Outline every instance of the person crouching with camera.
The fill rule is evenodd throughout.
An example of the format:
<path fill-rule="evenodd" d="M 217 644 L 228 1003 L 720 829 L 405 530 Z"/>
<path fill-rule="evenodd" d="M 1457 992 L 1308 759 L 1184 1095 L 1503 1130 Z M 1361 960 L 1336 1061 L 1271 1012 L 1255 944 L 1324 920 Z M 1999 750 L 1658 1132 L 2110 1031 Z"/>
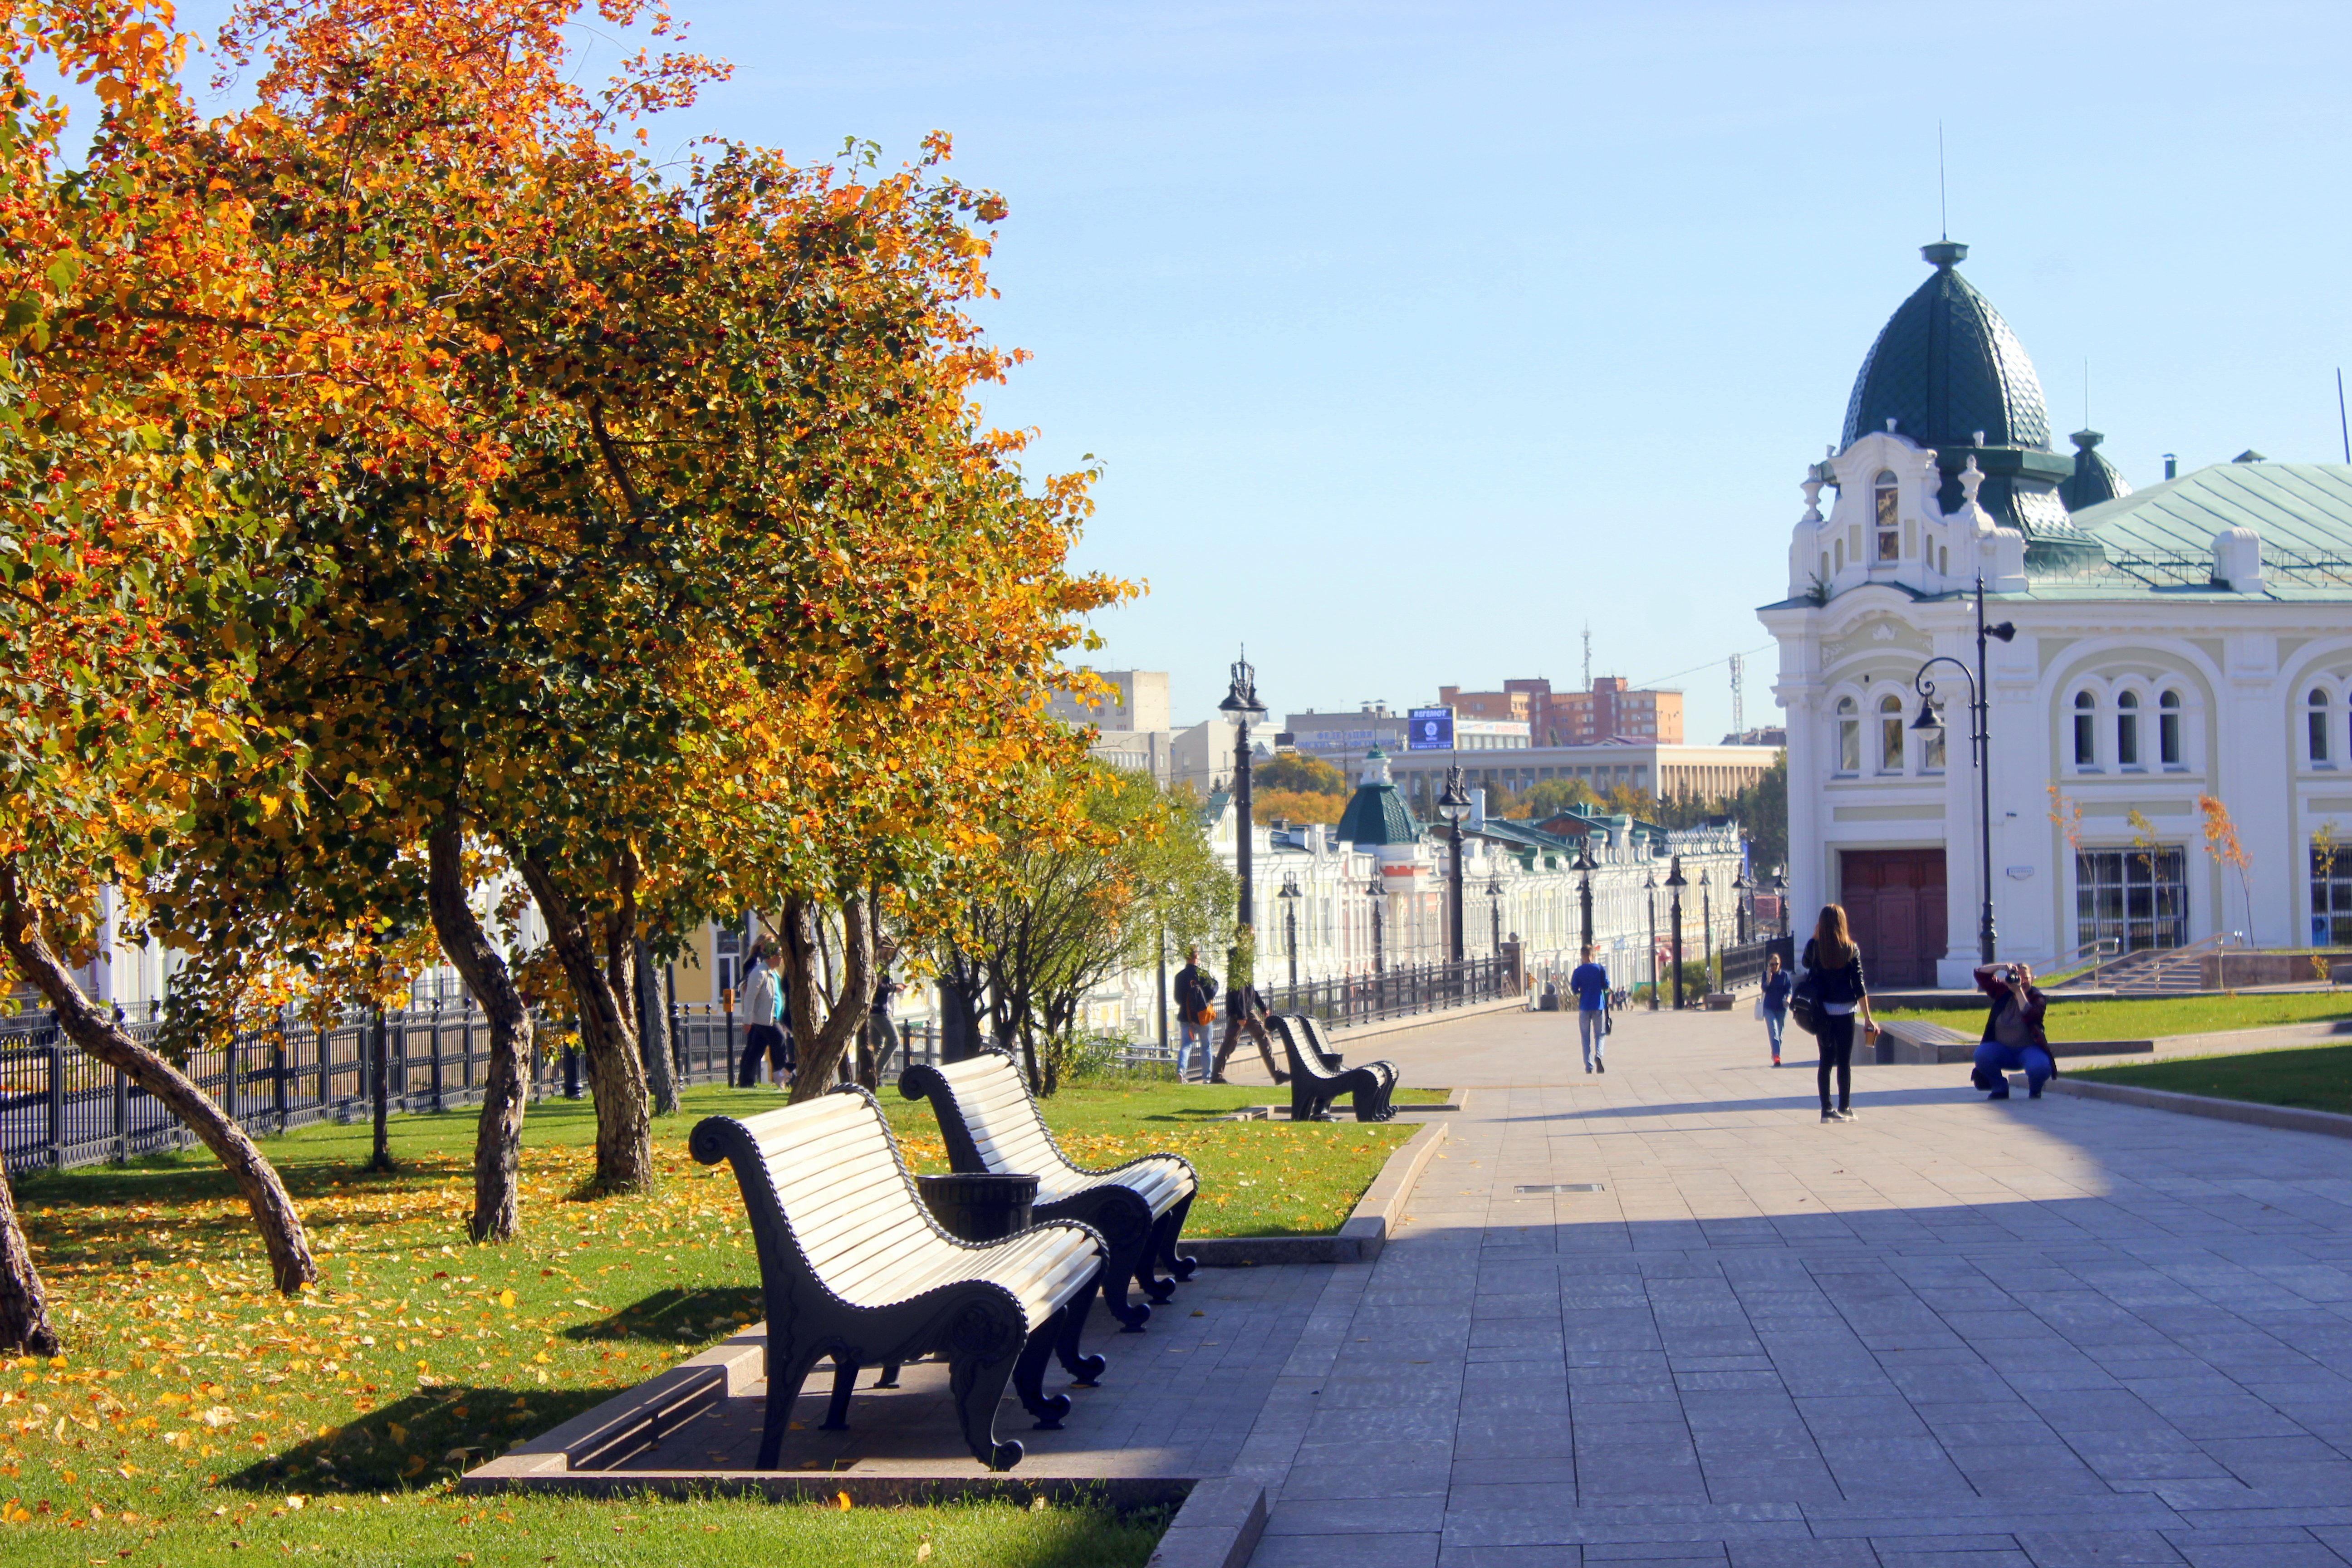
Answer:
<path fill-rule="evenodd" d="M 1975 1056 L 1971 1081 L 1993 1101 L 2011 1098 L 2008 1071 L 2021 1070 L 2027 1075 L 2030 1098 L 2041 1099 L 2046 1081 L 2057 1072 L 2049 1049 L 2043 1023 L 2047 999 L 2032 984 L 2031 966 L 2021 963 L 1979 966 L 1973 971 L 1975 981 L 1991 1000 L 1982 1041 Z"/>

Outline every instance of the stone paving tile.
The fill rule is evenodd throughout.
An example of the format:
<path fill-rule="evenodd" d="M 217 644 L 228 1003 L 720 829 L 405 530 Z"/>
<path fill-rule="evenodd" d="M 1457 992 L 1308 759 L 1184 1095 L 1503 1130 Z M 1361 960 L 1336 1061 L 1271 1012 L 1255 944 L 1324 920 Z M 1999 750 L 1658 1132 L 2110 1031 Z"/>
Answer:
<path fill-rule="evenodd" d="M 1340 1561 L 1307 1552 L 1349 1443 L 1401 1442 L 1376 1530 L 1349 1529 L 1347 1563 L 1708 1562 L 1736 1568 L 1907 1563 L 2140 1564 L 2326 1561 L 2352 1536 L 2352 1148 L 2318 1140 L 2069 1100 L 1985 1108 L 1950 1069 L 1869 1068 L 1858 1075 L 1859 1122 L 1825 1130 L 1808 1118 L 1809 1079 L 1756 1071 L 1754 1043 L 1733 1017 L 1636 1014 L 1623 1023 L 1610 1077 L 1527 1085 L 1559 1056 L 1545 1017 L 1502 1016 L 1384 1039 L 1412 1080 L 1479 1088 L 1378 1265 L 1334 1271 L 1289 1366 L 1330 1383 L 1329 1399 L 1278 1421 L 1298 1452 L 1297 1491 L 1278 1486 L 1263 1563 Z M 1418 1346 L 1423 1375 L 1359 1373 L 1302 1358 L 1323 1340 Z M 1600 1180 L 1603 1193 L 1532 1199 L 1516 1182 Z M 1280 1482 L 1272 1429 L 1250 1434 L 1253 1472 Z M 1442 1502 L 1434 1542 L 1424 1507 Z"/>

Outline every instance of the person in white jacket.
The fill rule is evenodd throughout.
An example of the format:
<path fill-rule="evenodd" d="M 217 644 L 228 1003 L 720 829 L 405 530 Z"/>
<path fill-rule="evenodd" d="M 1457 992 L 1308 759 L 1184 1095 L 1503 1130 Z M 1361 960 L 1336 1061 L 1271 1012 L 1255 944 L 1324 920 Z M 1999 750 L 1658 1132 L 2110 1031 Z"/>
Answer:
<path fill-rule="evenodd" d="M 770 951 L 764 940 L 754 945 L 751 966 L 745 976 L 740 1010 L 748 1024 L 746 1044 L 739 1067 L 736 1082 L 740 1088 L 758 1087 L 761 1058 L 766 1057 L 774 1082 L 786 1081 L 790 1067 L 788 1046 L 782 1026 L 785 1012 L 781 979 L 770 962 Z"/>

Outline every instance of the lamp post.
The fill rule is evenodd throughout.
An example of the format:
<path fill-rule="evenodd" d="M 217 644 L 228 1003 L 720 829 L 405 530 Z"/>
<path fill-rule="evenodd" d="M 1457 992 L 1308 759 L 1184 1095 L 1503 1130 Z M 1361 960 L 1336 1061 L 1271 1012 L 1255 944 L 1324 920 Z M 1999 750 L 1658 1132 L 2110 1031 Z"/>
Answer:
<path fill-rule="evenodd" d="M 1283 885 L 1277 895 L 1283 908 L 1288 963 L 1289 984 L 1294 1008 L 1298 983 L 1298 971 L 1296 931 L 1296 917 L 1297 900 L 1303 895 L 1294 873 L 1286 871 Z"/>
<path fill-rule="evenodd" d="M 1591 875 L 1598 867 L 1590 851 L 1590 832 L 1580 839 L 1579 855 L 1571 868 L 1581 874 L 1579 893 L 1580 938 L 1579 954 L 1580 962 L 1584 952 L 1594 944 L 1593 898 Z"/>
<path fill-rule="evenodd" d="M 1682 1010 L 1685 1005 L 1683 967 L 1682 889 L 1687 883 L 1682 873 L 1679 855 L 1672 858 L 1669 879 L 1665 884 L 1670 890 L 1670 924 L 1671 935 L 1670 958 L 1673 973 L 1673 985 L 1676 1010 Z"/>
<path fill-rule="evenodd" d="M 1650 1011 L 1658 1011 L 1660 1006 L 1657 957 L 1657 936 L 1655 901 L 1654 896 L 1657 884 L 1654 868 L 1646 871 L 1644 886 L 1648 917 L 1648 934 L 1650 981 Z"/>
<path fill-rule="evenodd" d="M 1710 987 L 1714 984 L 1711 901 L 1711 873 L 1702 872 L 1700 882 L 1702 892 L 1703 972 Z"/>
<path fill-rule="evenodd" d="M 1752 893 L 1755 884 L 1748 876 L 1744 868 L 1736 874 L 1732 886 L 1735 893 L 1736 933 L 1738 944 L 1744 947 L 1749 943 L 1752 922 L 1751 916 Z"/>
<path fill-rule="evenodd" d="M 1790 934 L 1791 928 L 1788 900 L 1788 884 L 1785 876 L 1781 872 L 1775 870 L 1769 884 L 1769 889 L 1774 897 L 1779 907 L 1780 935 L 1785 938 Z"/>
<path fill-rule="evenodd" d="M 1465 959 L 1464 905 L 1462 874 L 1462 822 L 1471 809 L 1461 767 L 1457 764 L 1448 767 L 1444 788 L 1437 802 L 1438 810 L 1449 824 L 1448 915 L 1450 959 L 1457 964 Z"/>
<path fill-rule="evenodd" d="M 1253 803 L 1250 742 L 1251 715 L 1265 711 L 1255 693 L 1253 667 L 1247 662 L 1244 650 L 1243 658 L 1232 665 L 1229 693 L 1218 705 L 1220 711 L 1234 715 L 1236 724 L 1234 783 L 1237 815 L 1237 925 L 1244 927 L 1254 926 L 1253 848 Z"/>
<path fill-rule="evenodd" d="M 1945 728 L 1934 700 L 1936 683 L 1927 678 L 1927 671 L 1939 664 L 1950 664 L 1968 681 L 1970 696 L 1972 763 L 1978 773 L 1980 872 L 1979 963 L 1989 965 L 1994 961 L 1996 935 L 1990 868 L 1989 704 L 1985 674 L 1988 638 L 2010 643 L 2017 633 L 2012 622 L 1986 625 L 1984 583 L 1980 574 L 1977 579 L 1975 599 L 1977 668 L 1972 674 L 1962 661 L 1950 656 L 1938 656 L 1925 662 L 1915 675 L 1915 688 L 1922 697 L 1922 706 L 1910 729 L 1929 733 Z"/>
<path fill-rule="evenodd" d="M 1367 889 L 1370 901 L 1373 972 L 1376 975 L 1384 973 L 1383 931 L 1383 915 L 1385 889 L 1380 871 L 1376 868 Z"/>
<path fill-rule="evenodd" d="M 1502 942 L 1500 918 L 1500 901 L 1505 890 L 1498 870 L 1491 875 L 1486 890 L 1490 900 L 1491 948 L 1496 956 L 1499 958 Z"/>

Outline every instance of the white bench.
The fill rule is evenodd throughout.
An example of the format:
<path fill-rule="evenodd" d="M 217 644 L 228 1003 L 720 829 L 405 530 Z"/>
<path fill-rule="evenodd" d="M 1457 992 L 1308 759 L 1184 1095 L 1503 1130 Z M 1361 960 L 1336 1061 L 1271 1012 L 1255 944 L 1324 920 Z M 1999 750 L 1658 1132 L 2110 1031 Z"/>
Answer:
<path fill-rule="evenodd" d="M 929 1214 L 872 1094 L 853 1084 L 814 1100 L 748 1118 L 709 1117 L 695 1127 L 689 1146 L 699 1163 L 732 1162 L 756 1241 L 766 1307 L 768 1392 L 758 1468 L 776 1468 L 793 1403 L 814 1363 L 830 1356 L 836 1371 L 826 1428 L 843 1427 L 859 1367 L 944 1354 L 964 1438 L 980 1462 L 992 1470 L 1009 1469 L 1022 1458 L 1022 1444 L 994 1440 L 994 1414 L 1009 1379 L 1041 1428 L 1056 1428 L 1071 1400 L 1041 1394 L 1044 1364 L 1075 1301 L 1082 1306 L 1108 1253 L 1101 1236 L 1081 1223 L 1045 1223 L 999 1242 L 971 1244 L 950 1236 Z"/>
<path fill-rule="evenodd" d="M 1174 1248 L 1200 1182 L 1191 1163 L 1173 1153 L 1154 1153 L 1101 1172 L 1078 1167 L 1062 1154 L 1019 1068 L 1008 1054 L 992 1049 L 958 1063 L 912 1066 L 900 1079 L 900 1091 L 909 1099 L 929 1099 L 941 1129 L 951 1168 L 960 1173 L 1020 1173 L 1040 1178 L 1033 1215 L 1082 1220 L 1102 1233 L 1109 1249 L 1102 1281 L 1103 1301 L 1128 1331 L 1139 1331 L 1150 1314 L 1150 1306 L 1129 1301 L 1128 1284 L 1131 1278 L 1152 1301 L 1166 1302 L 1177 1282 L 1192 1277 L 1195 1260 L 1177 1256 Z M 1063 1357 L 1065 1365 L 1084 1383 L 1091 1377 L 1075 1355 L 1076 1335 L 1071 1332 Z M 1154 1265 L 1167 1268 L 1171 1279 L 1157 1278 Z"/>

